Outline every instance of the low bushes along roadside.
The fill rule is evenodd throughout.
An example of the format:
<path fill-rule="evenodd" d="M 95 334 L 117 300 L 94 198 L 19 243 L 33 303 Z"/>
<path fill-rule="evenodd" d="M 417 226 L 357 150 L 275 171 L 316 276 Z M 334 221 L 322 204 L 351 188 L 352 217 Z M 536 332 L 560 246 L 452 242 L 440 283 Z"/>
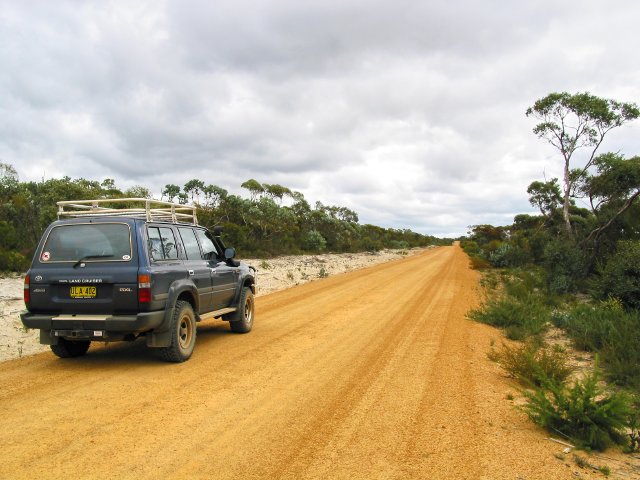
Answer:
<path fill-rule="evenodd" d="M 640 311 L 625 311 L 620 302 L 616 300 L 609 300 L 595 305 L 579 305 L 565 312 L 554 312 L 552 318 L 555 325 L 564 329 L 570 337 L 578 349 L 599 353 L 607 373 L 608 378 L 619 385 L 640 389 Z"/>
<path fill-rule="evenodd" d="M 481 308 L 473 310 L 468 315 L 474 320 L 504 329 L 507 337 L 513 340 L 523 340 L 529 336 L 541 333 L 550 317 L 549 308 L 543 304 L 535 294 L 528 294 L 521 298 L 505 295 L 501 297 L 489 299 Z"/>
<path fill-rule="evenodd" d="M 567 363 L 567 358 L 565 353 L 556 349 L 545 347 L 534 341 L 528 341 L 522 346 L 511 346 L 503 344 L 501 350 L 491 350 L 490 359 L 497 361 L 504 370 L 523 384 L 529 387 L 541 387 L 550 382 L 557 385 L 564 383 L 573 370 Z"/>
<path fill-rule="evenodd" d="M 582 380 L 571 383 L 567 380 L 573 370 L 568 366 L 566 357 L 563 353 L 530 340 L 522 346 L 511 347 L 505 344 L 500 351 L 493 350 L 490 355 L 503 369 L 528 388 L 523 392 L 526 402 L 521 408 L 534 422 L 554 434 L 560 434 L 583 448 L 602 450 L 613 444 L 626 444 L 629 450 L 637 449 L 640 441 L 638 434 L 638 412 L 633 407 L 630 397 L 623 393 L 606 391 L 599 381 L 599 372 L 598 367 Z"/>
<path fill-rule="evenodd" d="M 631 427 L 630 423 L 634 413 L 630 398 L 622 392 L 611 392 L 599 385 L 599 374 L 597 368 L 583 380 L 575 382 L 570 386 L 565 383 L 556 384 L 552 381 L 524 392 L 527 402 L 522 408 L 533 421 L 553 433 L 560 433 L 582 447 L 597 450 L 603 450 L 613 444 L 627 444 L 627 429 Z"/>
<path fill-rule="evenodd" d="M 598 353 L 607 378 L 620 386 L 629 387 L 640 392 L 640 311 L 629 309 L 618 299 L 610 299 L 594 304 L 580 303 L 552 311 L 552 304 L 563 298 L 550 295 L 544 296 L 544 275 L 534 269 L 524 270 L 514 269 L 484 276 L 492 281 L 490 298 L 479 308 L 471 311 L 468 315 L 471 319 L 504 329 L 507 337 L 513 340 L 523 340 L 542 333 L 548 321 L 564 330 L 578 349 Z M 502 285 L 495 285 L 500 277 Z"/>

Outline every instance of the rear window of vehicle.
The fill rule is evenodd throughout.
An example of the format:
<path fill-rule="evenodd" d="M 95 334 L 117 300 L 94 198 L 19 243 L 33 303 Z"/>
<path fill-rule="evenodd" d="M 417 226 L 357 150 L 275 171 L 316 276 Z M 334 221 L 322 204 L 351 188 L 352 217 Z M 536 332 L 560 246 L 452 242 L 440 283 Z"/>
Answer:
<path fill-rule="evenodd" d="M 56 262 L 74 262 L 81 260 L 88 262 L 109 261 L 131 261 L 132 249 L 131 237 L 129 225 L 122 223 L 97 223 L 95 224 L 72 224 L 55 226 L 50 232 L 39 257 L 40 261 L 45 263 Z"/>

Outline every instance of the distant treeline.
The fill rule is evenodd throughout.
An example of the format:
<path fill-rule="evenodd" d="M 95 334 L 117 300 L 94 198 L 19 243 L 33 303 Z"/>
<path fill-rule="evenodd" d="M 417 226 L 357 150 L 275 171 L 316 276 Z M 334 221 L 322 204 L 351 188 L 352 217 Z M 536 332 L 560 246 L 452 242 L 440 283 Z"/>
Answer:
<path fill-rule="evenodd" d="M 442 239 L 417 233 L 407 229 L 390 229 L 367 224 L 361 226 L 356 212 L 344 207 L 324 205 L 318 201 L 313 208 L 301 193 L 276 184 L 262 184 L 252 178 L 240 186 L 247 190 L 248 198 L 228 193 L 224 188 L 194 178 L 181 187 L 171 184 L 165 185 L 161 199 L 197 205 L 199 223 L 207 227 L 223 226 L 225 242 L 236 247 L 240 256 L 268 257 L 273 255 L 328 251 L 345 252 L 376 251 L 385 248 L 403 249 L 450 243 L 451 239 Z M 140 186 L 124 190 L 117 187 L 113 179 L 106 179 L 101 182 L 82 178 L 74 179 L 67 177 L 36 182 L 21 182 L 13 166 L 0 163 L 0 270 L 24 271 L 28 266 L 41 235 L 48 224 L 57 218 L 57 201 L 68 200 L 138 197 L 151 198 L 150 189 Z"/>

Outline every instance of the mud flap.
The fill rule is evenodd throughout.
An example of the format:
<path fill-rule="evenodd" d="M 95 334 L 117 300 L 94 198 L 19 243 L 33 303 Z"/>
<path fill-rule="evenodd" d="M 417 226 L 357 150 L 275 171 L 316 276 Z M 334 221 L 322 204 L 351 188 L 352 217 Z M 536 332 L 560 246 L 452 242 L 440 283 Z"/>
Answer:
<path fill-rule="evenodd" d="M 54 336 L 52 335 L 50 330 L 46 330 L 42 329 L 40 331 L 40 344 L 45 345 L 57 345 L 59 341 L 59 337 Z"/>
<path fill-rule="evenodd" d="M 146 346 L 152 348 L 156 348 L 167 347 L 171 345 L 172 331 L 169 329 L 162 331 L 151 331 L 146 334 Z M 175 307 L 173 307 L 166 310 L 165 317 L 163 322 L 159 328 L 166 328 L 169 324 L 169 320 L 173 315 Z"/>
<path fill-rule="evenodd" d="M 162 347 L 166 347 L 170 346 L 171 342 L 171 331 L 165 332 L 150 332 L 146 334 L 146 343 L 147 347 L 155 348 Z"/>

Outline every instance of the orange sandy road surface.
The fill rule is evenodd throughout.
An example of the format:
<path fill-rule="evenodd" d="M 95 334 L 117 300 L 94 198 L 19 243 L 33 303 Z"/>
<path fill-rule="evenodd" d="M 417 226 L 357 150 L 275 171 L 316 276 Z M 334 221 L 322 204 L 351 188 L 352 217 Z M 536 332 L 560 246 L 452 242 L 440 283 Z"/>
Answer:
<path fill-rule="evenodd" d="M 157 479 L 344 478 L 381 479 L 392 478 L 547 479 L 574 478 L 572 468 L 553 456 L 562 448 L 552 443 L 505 399 L 515 389 L 486 357 L 491 339 L 500 337 L 496 330 L 465 320 L 465 313 L 478 302 L 478 273 L 469 270 L 466 255 L 456 246 L 433 249 L 412 257 L 326 279 L 258 298 L 255 327 L 249 335 L 230 334 L 227 323 L 214 320 L 200 324 L 194 357 L 184 364 L 162 364 L 141 342 L 93 347 L 85 358 L 62 360 L 46 353 L 0 364 L 0 433 L 0 478 L 142 478 Z M 581 478 L 589 478 L 589 471 L 581 471 Z"/>

